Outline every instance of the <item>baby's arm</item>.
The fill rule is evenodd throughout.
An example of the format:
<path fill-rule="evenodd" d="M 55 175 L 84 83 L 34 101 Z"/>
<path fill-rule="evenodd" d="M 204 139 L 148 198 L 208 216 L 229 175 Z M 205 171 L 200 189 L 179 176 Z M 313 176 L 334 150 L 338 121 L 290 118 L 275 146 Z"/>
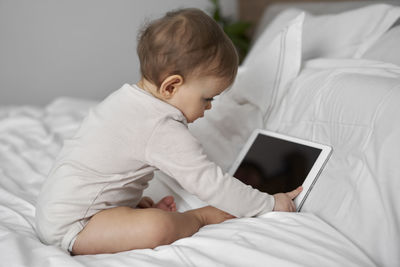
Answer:
<path fill-rule="evenodd" d="M 209 160 L 203 151 L 201 145 L 190 133 L 185 125 L 177 121 L 169 120 L 167 121 L 162 121 L 154 130 L 147 143 L 147 148 L 145 154 L 146 162 L 150 165 L 156 167 L 175 179 L 187 191 L 198 196 L 203 201 L 213 206 L 237 217 L 250 217 L 265 213 L 273 210 L 274 204 L 274 198 L 273 196 L 254 189 L 250 186 L 244 184 L 239 180 L 226 173 L 217 165 Z"/>

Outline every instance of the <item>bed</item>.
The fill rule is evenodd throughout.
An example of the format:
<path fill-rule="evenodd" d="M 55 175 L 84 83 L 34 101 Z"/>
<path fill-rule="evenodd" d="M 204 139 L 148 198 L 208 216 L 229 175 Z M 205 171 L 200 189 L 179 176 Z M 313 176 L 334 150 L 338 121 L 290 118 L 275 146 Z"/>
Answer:
<path fill-rule="evenodd" d="M 0 266 L 192 266 L 400 266 L 400 250 L 400 119 L 400 26 L 395 26 L 400 14 L 400 8 L 391 5 L 377 4 L 329 15 L 312 15 L 300 7 L 285 9 L 259 31 L 259 35 L 248 56 L 240 68 L 237 79 L 231 89 L 216 99 L 213 109 L 207 112 L 205 117 L 190 125 L 191 132 L 202 142 L 205 152 L 225 170 L 229 168 L 253 129 L 262 128 L 331 145 L 333 154 L 300 213 L 272 212 L 253 218 L 232 219 L 217 225 L 208 225 L 194 235 L 161 247 L 113 254 L 82 256 L 72 256 L 56 247 L 43 245 L 36 236 L 34 221 L 36 200 L 43 182 L 64 140 L 73 134 L 88 111 L 97 102 L 73 98 L 59 97 L 44 107 L 26 106 L 0 106 Z M 183 211 L 205 205 L 202 201 L 186 192 L 172 178 L 158 171 L 144 194 L 157 200 L 168 193 L 175 196 L 179 210 Z"/>

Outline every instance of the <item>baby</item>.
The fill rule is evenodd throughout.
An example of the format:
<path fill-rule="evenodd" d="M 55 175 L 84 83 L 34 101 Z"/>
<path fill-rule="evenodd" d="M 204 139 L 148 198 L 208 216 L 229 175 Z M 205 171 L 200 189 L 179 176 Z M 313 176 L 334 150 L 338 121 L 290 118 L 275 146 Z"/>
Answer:
<path fill-rule="evenodd" d="M 205 111 L 211 108 L 211 101 L 234 82 L 238 65 L 238 59 L 234 46 L 218 25 L 208 16 L 198 9 L 185 9 L 168 13 L 164 17 L 149 24 L 139 36 L 137 51 L 140 59 L 142 78 L 137 84 L 124 86 L 113 93 L 89 112 L 74 137 L 66 141 L 43 187 L 37 203 L 36 216 L 37 231 L 42 242 L 58 246 L 74 255 L 85 254 L 111 253 L 135 249 L 150 248 L 171 243 L 178 239 L 192 235 L 205 225 L 218 223 L 237 217 L 249 217 L 272 211 L 296 211 L 292 200 L 300 193 L 301 187 L 289 193 L 280 193 L 273 196 L 256 190 L 223 172 L 220 167 L 207 159 L 200 144 L 189 132 L 187 124 L 203 116 Z M 155 170 L 160 170 L 177 180 L 182 187 L 211 205 L 181 213 L 176 211 L 176 205 L 172 196 L 166 196 L 157 203 L 142 195 Z"/>

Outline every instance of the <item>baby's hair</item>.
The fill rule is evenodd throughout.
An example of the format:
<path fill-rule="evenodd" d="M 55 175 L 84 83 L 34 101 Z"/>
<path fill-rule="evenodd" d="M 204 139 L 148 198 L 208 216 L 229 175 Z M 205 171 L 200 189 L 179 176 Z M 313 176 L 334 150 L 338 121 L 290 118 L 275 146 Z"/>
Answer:
<path fill-rule="evenodd" d="M 235 47 L 219 25 L 209 16 L 199 9 L 188 8 L 169 12 L 163 17 L 151 22 L 139 33 L 137 51 L 140 60 L 142 77 L 148 80 L 154 84 L 159 88 L 166 77 L 177 74 L 186 79 L 192 74 L 208 76 L 212 76 L 225 79 L 227 85 L 232 84 L 236 76 L 238 65 L 238 56 Z"/>

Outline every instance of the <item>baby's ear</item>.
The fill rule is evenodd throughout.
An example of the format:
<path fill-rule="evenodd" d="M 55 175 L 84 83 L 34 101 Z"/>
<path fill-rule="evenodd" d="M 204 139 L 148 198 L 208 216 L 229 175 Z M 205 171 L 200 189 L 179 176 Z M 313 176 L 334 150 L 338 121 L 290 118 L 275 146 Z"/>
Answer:
<path fill-rule="evenodd" d="M 180 86 L 183 84 L 183 77 L 180 75 L 172 75 L 165 78 L 160 87 L 159 92 L 165 99 L 169 99 L 178 91 Z"/>

